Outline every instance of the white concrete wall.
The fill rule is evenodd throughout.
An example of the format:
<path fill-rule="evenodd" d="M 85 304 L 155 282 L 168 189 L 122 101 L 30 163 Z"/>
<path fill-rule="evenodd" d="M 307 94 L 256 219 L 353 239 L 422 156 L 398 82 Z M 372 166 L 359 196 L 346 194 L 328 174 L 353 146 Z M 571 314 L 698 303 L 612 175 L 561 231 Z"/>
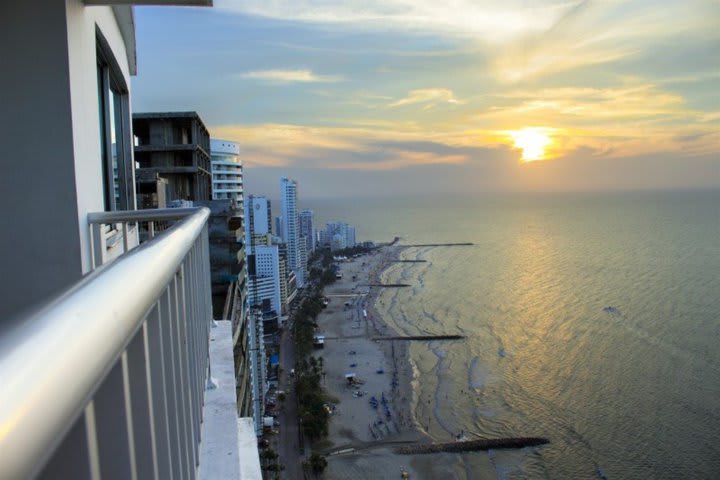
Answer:
<path fill-rule="evenodd" d="M 99 135 L 99 110 L 97 88 L 97 70 L 96 25 L 107 42 L 120 68 L 126 87 L 130 89 L 130 78 L 126 48 L 113 11 L 111 7 L 85 7 L 81 0 L 66 0 L 69 62 L 70 90 L 75 158 L 75 179 L 77 199 L 77 211 L 82 269 L 84 273 L 90 271 L 90 240 L 86 214 L 104 210 L 103 179 L 101 156 L 101 145 Z"/>

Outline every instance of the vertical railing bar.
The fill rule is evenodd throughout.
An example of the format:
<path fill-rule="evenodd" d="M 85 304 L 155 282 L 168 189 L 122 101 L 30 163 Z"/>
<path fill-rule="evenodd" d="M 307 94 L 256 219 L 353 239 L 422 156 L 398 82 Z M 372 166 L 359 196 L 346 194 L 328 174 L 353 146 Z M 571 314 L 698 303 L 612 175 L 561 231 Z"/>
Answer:
<path fill-rule="evenodd" d="M 169 350 L 165 355 L 168 361 L 167 367 L 168 369 L 167 373 L 170 383 L 168 390 L 169 396 L 169 407 L 173 410 L 169 416 L 169 421 L 171 441 L 171 447 L 173 452 L 172 459 L 172 466 L 174 474 L 180 479 L 184 478 L 183 470 L 180 467 L 182 459 L 182 450 L 179 429 L 179 415 L 177 398 L 178 388 L 177 382 L 175 352 L 176 348 L 174 337 L 173 298 L 173 292 L 174 284 L 171 280 L 167 288 L 167 313 L 163 318 L 164 326 L 167 330 L 164 334 L 164 338 L 163 342 L 167 341 Z"/>
<path fill-rule="evenodd" d="M 101 480 L 100 469 L 100 465 L 95 416 L 94 406 L 94 402 L 91 400 L 85 409 L 84 413 L 89 460 L 90 472 L 92 480 Z"/>
<path fill-rule="evenodd" d="M 122 369 L 123 394 L 125 405 L 126 426 L 128 434 L 129 457 L 131 474 L 131 480 L 137 480 L 137 467 L 135 455 L 134 428 L 132 417 L 132 402 L 130 388 L 130 377 L 128 363 L 128 357 L 127 350 L 122 353 L 120 358 Z M 126 228 L 126 222 L 123 225 L 125 229 L 124 234 L 127 233 Z"/>
<path fill-rule="evenodd" d="M 203 228 L 202 236 L 203 238 L 203 248 L 200 254 L 202 258 L 203 276 L 201 280 L 201 286 L 204 291 L 204 298 L 205 300 L 202 315 L 203 321 L 205 328 L 205 333 L 208 339 L 209 337 L 210 322 L 213 321 L 211 307 L 207 302 L 211 295 L 210 288 L 210 273 L 209 250 L 209 244 L 208 227 L 207 222 Z M 209 345 L 206 341 L 204 354 L 205 360 L 209 367 Z"/>
<path fill-rule="evenodd" d="M 194 322 L 197 339 L 196 350 L 195 354 L 198 364 L 198 368 L 196 374 L 196 381 L 200 392 L 204 392 L 206 388 L 206 368 L 203 353 L 203 343 L 209 340 L 204 334 L 202 325 L 203 321 L 201 314 L 202 296 L 195 305 L 195 318 Z M 193 267 L 192 288 L 196 291 L 200 292 L 198 279 L 199 279 L 200 266 L 198 263 L 202 239 L 200 235 L 196 241 L 193 250 L 193 254 L 192 261 Z M 198 405 L 199 415 L 198 422 L 201 424 L 203 420 L 202 413 L 202 409 L 204 402 L 204 395 L 198 396 Z M 199 436 L 197 441 L 203 441 Z"/>
<path fill-rule="evenodd" d="M 148 222 L 148 234 L 150 239 L 154 238 L 155 234 L 155 222 L 151 220 L 149 221 Z"/>
<path fill-rule="evenodd" d="M 205 391 L 206 385 L 206 378 L 207 370 L 204 352 L 204 345 L 209 342 L 209 338 L 204 329 L 204 320 L 202 316 L 202 301 L 198 301 L 196 308 L 197 310 L 195 322 L 195 326 L 198 338 L 197 350 L 198 366 L 197 379 L 201 393 Z M 197 291 L 201 291 L 200 287 L 200 278 L 201 266 L 200 261 L 203 244 L 202 232 L 196 241 L 194 246 L 193 263 L 193 288 Z M 203 422 L 202 413 L 202 408 L 204 404 L 204 396 L 201 396 L 199 405 L 200 415 L 200 422 Z"/>
<path fill-rule="evenodd" d="M 197 307 L 199 302 L 198 301 L 197 295 L 190 295 L 192 310 L 191 308 L 192 316 L 189 324 L 192 335 L 191 351 L 193 368 L 192 375 L 193 391 L 192 389 L 195 429 L 195 436 L 193 440 L 196 446 L 199 444 L 201 435 L 201 397 L 204 391 L 203 385 L 199 380 L 199 372 L 201 368 L 200 359 L 198 353 L 199 340 Z M 185 280 L 188 292 L 196 292 L 194 285 L 196 271 L 194 263 L 197 241 L 195 241 L 186 259 L 187 268 Z M 199 456 L 195 458 L 199 464 Z"/>
<path fill-rule="evenodd" d="M 193 317 L 192 322 L 194 342 L 193 343 L 193 355 L 195 367 L 193 380 L 196 388 L 195 401 L 196 416 L 195 420 L 196 424 L 196 435 L 195 442 L 199 444 L 201 440 L 202 408 L 202 402 L 205 386 L 202 380 L 202 364 L 199 352 L 201 338 L 199 328 L 199 307 L 200 301 L 196 296 L 193 303 Z M 188 260 L 188 264 L 191 274 L 188 278 L 188 282 L 189 287 L 192 291 L 196 292 L 195 284 L 197 275 L 197 268 L 196 263 L 198 244 L 197 238 L 191 249 L 191 255 Z"/>
<path fill-rule="evenodd" d="M 179 270 L 176 274 L 174 280 L 176 291 L 177 325 L 178 362 L 180 369 L 180 382 L 181 388 L 178 394 L 180 398 L 182 415 L 182 438 L 184 451 L 185 469 L 188 478 L 192 478 L 194 470 L 191 470 L 192 458 L 192 449 L 190 445 L 190 436 L 189 427 L 190 421 L 189 406 L 187 403 L 187 392 L 188 388 L 187 383 L 188 372 L 187 368 L 186 355 L 187 344 L 185 331 L 186 323 L 186 313 L 183 302 L 181 285 L 182 279 Z"/>
<path fill-rule="evenodd" d="M 161 431 L 156 432 L 156 444 L 158 459 L 157 466 L 159 478 L 168 477 L 172 480 L 173 476 L 172 463 L 173 465 L 172 445 L 170 427 L 170 418 L 168 398 L 168 386 L 169 382 L 166 372 L 166 361 L 168 348 L 164 339 L 163 314 L 163 302 L 168 293 L 167 286 L 164 292 L 156 302 L 155 315 L 153 319 L 152 311 L 147 323 L 148 333 L 156 328 L 157 350 L 152 350 L 148 345 L 148 350 L 155 354 L 150 359 L 150 367 L 159 370 L 158 378 L 153 377 L 153 387 L 159 382 L 159 396 L 157 400 L 162 411 L 154 413 L 153 419 L 160 422 Z M 165 454 L 161 460 L 160 451 Z"/>
<path fill-rule="evenodd" d="M 152 372 L 149 339 L 149 331 L 148 322 L 152 319 L 146 318 L 143 323 L 141 332 L 143 344 L 143 351 L 145 363 L 146 386 L 148 397 L 148 416 L 151 420 L 149 426 L 150 430 L 151 448 L 150 454 L 152 458 L 154 479 L 159 480 L 158 454 L 157 451 L 157 434 L 155 430 L 155 423 L 153 419 L 155 418 L 154 397 L 154 393 L 152 387 L 154 381 L 158 381 L 161 379 L 153 379 Z"/>
<path fill-rule="evenodd" d="M 193 366 L 191 355 L 192 336 L 189 332 L 191 326 L 189 325 L 192 320 L 192 316 L 189 312 L 192 301 L 186 294 L 187 290 L 187 281 L 185 267 L 185 260 L 182 261 L 178 275 L 180 276 L 179 287 L 179 299 L 180 307 L 183 313 L 180 318 L 180 331 L 185 341 L 182 349 L 183 357 L 183 363 L 185 370 L 183 377 L 184 382 L 187 382 L 187 386 L 183 389 L 183 393 L 186 403 L 186 411 L 187 417 L 186 422 L 189 428 L 188 446 L 191 474 L 193 473 L 198 456 L 197 447 L 195 440 L 195 414 L 194 403 Z"/>
<path fill-rule="evenodd" d="M 177 286 L 177 272 L 170 283 L 171 287 L 173 308 L 173 314 L 171 318 L 174 324 L 172 340 L 174 345 L 173 359 L 175 367 L 174 371 L 175 381 L 175 388 L 174 395 L 176 400 L 178 424 L 178 436 L 182 466 L 183 478 L 188 478 L 188 470 L 189 458 L 187 441 L 186 422 L 187 414 L 186 410 L 184 393 L 184 378 L 185 374 L 183 366 L 182 355 L 182 338 L 181 340 L 182 315 L 179 303 L 179 296 Z"/>

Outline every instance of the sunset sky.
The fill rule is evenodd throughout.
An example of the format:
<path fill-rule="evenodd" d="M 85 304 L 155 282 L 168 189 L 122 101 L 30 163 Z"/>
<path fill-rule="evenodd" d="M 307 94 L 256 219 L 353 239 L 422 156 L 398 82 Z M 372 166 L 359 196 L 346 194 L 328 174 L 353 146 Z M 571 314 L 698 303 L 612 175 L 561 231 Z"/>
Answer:
<path fill-rule="evenodd" d="M 298 178 L 303 196 L 318 196 L 501 191 L 558 191 L 714 187 L 720 186 L 720 1 L 568 1 L 376 0 L 354 1 L 298 0 L 215 0 L 215 8 L 136 8 L 138 74 L 133 81 L 133 111 L 197 110 L 214 136 L 240 142 L 249 193 L 275 193 L 280 174 Z"/>

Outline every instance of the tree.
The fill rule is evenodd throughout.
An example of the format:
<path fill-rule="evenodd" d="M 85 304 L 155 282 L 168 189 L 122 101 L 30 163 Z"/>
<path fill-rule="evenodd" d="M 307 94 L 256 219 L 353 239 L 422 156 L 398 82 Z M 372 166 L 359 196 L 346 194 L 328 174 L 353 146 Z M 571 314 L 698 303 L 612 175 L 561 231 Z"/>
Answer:
<path fill-rule="evenodd" d="M 313 453 L 309 460 L 310 467 L 315 474 L 318 474 L 323 472 L 327 466 L 327 461 L 325 457 L 316 453 Z"/>
<path fill-rule="evenodd" d="M 260 454 L 260 458 L 267 461 L 272 462 L 276 460 L 278 458 L 278 454 L 273 450 L 269 448 L 270 449 L 263 450 Z"/>

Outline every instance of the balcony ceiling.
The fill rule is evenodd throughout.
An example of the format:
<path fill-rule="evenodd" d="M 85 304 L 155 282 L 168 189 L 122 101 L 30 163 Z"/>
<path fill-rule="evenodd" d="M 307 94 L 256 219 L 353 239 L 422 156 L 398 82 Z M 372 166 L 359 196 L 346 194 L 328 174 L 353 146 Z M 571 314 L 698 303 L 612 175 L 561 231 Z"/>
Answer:
<path fill-rule="evenodd" d="M 213 0 L 84 0 L 85 5 L 102 5 L 111 6 L 130 5 L 128 6 L 137 5 L 171 6 L 213 6 Z"/>

